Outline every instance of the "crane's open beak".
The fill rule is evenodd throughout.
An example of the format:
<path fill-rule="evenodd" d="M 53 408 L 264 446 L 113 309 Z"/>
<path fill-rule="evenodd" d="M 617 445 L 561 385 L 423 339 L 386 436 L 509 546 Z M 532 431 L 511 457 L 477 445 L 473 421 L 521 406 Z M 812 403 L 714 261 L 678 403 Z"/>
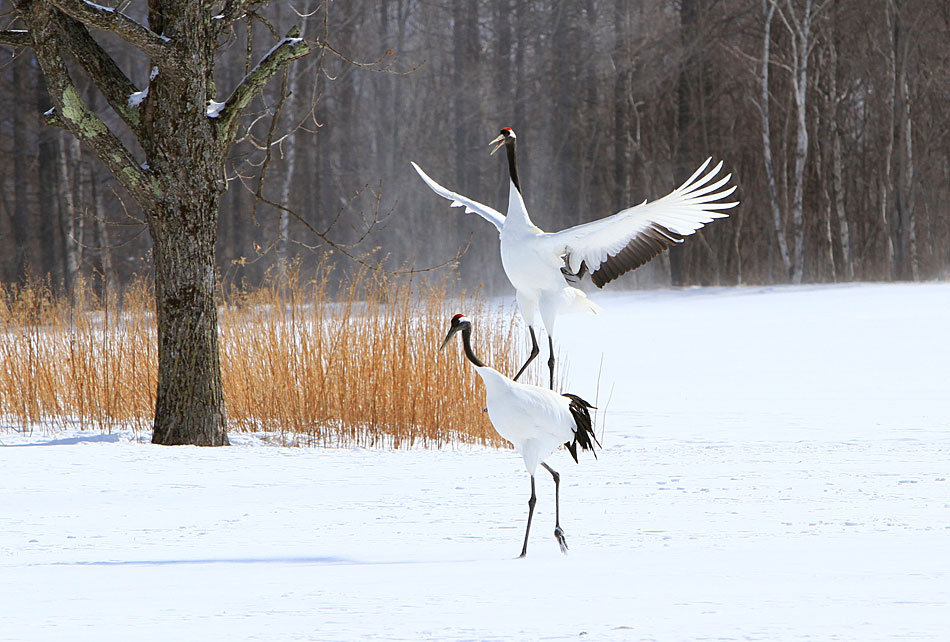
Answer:
<path fill-rule="evenodd" d="M 447 344 L 458 330 L 460 326 L 451 326 L 448 333 L 441 345 L 439 349 L 441 351 Z"/>
<path fill-rule="evenodd" d="M 505 143 L 506 139 L 504 135 L 500 135 L 494 139 L 490 143 L 490 145 L 494 145 L 493 149 L 491 150 L 490 155 L 492 155 L 500 149 Z"/>

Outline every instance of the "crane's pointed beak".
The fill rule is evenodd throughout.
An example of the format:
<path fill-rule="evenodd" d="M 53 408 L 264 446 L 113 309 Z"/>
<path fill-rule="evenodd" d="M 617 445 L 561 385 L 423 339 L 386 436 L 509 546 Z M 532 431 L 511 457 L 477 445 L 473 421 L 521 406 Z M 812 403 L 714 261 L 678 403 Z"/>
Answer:
<path fill-rule="evenodd" d="M 447 344 L 458 330 L 460 326 L 451 326 L 448 333 L 444 340 L 440 346 L 439 350 L 441 351 Z"/>
<path fill-rule="evenodd" d="M 505 143 L 506 139 L 504 135 L 500 135 L 492 140 L 489 144 L 494 146 L 489 155 L 494 155 L 494 153 L 498 151 Z"/>

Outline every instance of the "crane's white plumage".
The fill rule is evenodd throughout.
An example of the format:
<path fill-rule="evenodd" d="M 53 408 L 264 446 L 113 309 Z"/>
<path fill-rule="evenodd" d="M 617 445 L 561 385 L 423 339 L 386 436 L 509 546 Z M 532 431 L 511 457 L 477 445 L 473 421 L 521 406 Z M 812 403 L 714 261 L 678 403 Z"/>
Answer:
<path fill-rule="evenodd" d="M 662 198 L 622 210 L 611 216 L 548 234 L 532 223 L 523 200 L 517 170 L 515 134 L 510 128 L 503 128 L 500 136 L 492 141 L 493 153 L 503 145 L 507 148 L 510 175 L 509 200 L 507 216 L 488 206 L 442 187 L 413 162 L 412 166 L 433 191 L 452 202 L 452 207 L 464 207 L 466 212 L 478 214 L 493 224 L 499 230 L 501 257 L 505 272 L 516 291 L 519 308 L 531 331 L 533 352 L 514 380 L 538 353 L 534 327 L 539 312 L 548 335 L 551 354 L 548 362 L 552 389 L 554 361 L 552 337 L 557 316 L 562 313 L 577 311 L 596 313 L 599 309 L 583 291 L 571 285 L 589 272 L 593 283 L 598 287 L 645 263 L 664 250 L 679 243 L 714 219 L 728 216 L 722 211 L 736 206 L 739 202 L 722 202 L 736 190 L 736 186 L 725 188 L 732 174 L 716 179 L 722 167 L 722 161 L 707 172 L 710 158 L 681 186 Z"/>
<path fill-rule="evenodd" d="M 429 187 L 437 194 L 451 201 L 451 207 L 464 207 L 465 213 L 474 213 L 481 216 L 493 224 L 500 232 L 503 227 L 506 217 L 495 209 L 452 191 L 443 187 L 433 180 L 414 162 L 410 161 L 412 165 Z"/>
<path fill-rule="evenodd" d="M 526 554 L 528 537 L 536 497 L 534 479 L 537 466 L 541 465 L 553 475 L 556 487 L 556 522 L 555 535 L 563 551 L 567 550 L 564 534 L 559 523 L 559 475 L 543 462 L 563 443 L 577 462 L 577 447 L 594 452 L 594 446 L 597 442 L 588 410 L 592 405 L 573 394 L 560 394 L 548 389 L 513 381 L 496 370 L 487 366 L 475 356 L 471 346 L 471 320 L 458 313 L 452 319 L 449 331 L 442 345 L 443 349 L 456 332 L 461 330 L 465 354 L 484 383 L 489 417 L 498 434 L 508 440 L 522 457 L 531 478 L 532 493 L 529 502 L 529 514 L 522 555 Z"/>
<path fill-rule="evenodd" d="M 509 441 L 523 458 L 527 471 L 534 476 L 538 465 L 558 449 L 560 445 L 572 441 L 578 428 L 570 410 L 571 399 L 549 389 L 513 381 L 492 368 L 484 366 L 475 368 L 485 386 L 487 407 L 490 420 L 500 436 Z"/>
<path fill-rule="evenodd" d="M 597 274 L 603 264 L 611 258 L 617 256 L 634 241 L 659 241 L 665 248 L 674 243 L 683 242 L 681 238 L 692 234 L 714 219 L 728 217 L 721 210 L 733 208 L 738 202 L 719 202 L 735 192 L 736 186 L 719 191 L 731 179 L 731 173 L 710 184 L 724 165 L 721 161 L 706 174 L 701 175 L 711 161 L 711 157 L 681 186 L 662 198 L 625 209 L 609 217 L 583 224 L 544 236 L 550 252 L 567 258 L 570 271 L 577 273 L 583 263 L 592 274 Z"/>

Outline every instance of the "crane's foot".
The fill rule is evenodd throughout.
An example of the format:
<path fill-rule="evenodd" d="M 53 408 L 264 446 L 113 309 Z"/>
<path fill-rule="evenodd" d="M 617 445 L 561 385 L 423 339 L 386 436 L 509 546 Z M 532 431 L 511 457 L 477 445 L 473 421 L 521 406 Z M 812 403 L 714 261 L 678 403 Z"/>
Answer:
<path fill-rule="evenodd" d="M 567 554 L 568 548 L 563 530 L 559 526 L 555 528 L 554 533 L 560 547 L 561 553 Z"/>

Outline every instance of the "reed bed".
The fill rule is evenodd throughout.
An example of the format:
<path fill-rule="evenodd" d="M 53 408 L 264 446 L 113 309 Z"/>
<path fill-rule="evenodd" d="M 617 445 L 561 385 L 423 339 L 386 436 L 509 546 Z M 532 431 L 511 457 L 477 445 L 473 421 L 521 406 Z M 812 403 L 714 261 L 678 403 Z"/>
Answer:
<path fill-rule="evenodd" d="M 452 297 L 447 282 L 428 286 L 362 271 L 341 284 L 330 270 L 320 270 L 314 278 L 302 279 L 296 271 L 252 291 L 234 289 L 222 294 L 219 310 L 222 375 L 230 430 L 276 433 L 285 444 L 379 447 L 440 447 L 460 443 L 504 444 L 489 424 L 479 379 L 465 359 L 457 339 L 439 353 L 451 314 L 462 311 L 476 320 L 474 343 L 481 358 L 501 371 L 512 373 L 523 354 L 523 329 L 513 313 L 472 294 Z M 136 282 L 121 296 L 98 300 L 86 284 L 79 284 L 71 298 L 57 297 L 43 284 L 0 288 L 0 424 L 26 431 L 36 426 L 108 431 L 121 427 L 150 431 L 158 369 L 152 293 L 144 282 Z"/>

